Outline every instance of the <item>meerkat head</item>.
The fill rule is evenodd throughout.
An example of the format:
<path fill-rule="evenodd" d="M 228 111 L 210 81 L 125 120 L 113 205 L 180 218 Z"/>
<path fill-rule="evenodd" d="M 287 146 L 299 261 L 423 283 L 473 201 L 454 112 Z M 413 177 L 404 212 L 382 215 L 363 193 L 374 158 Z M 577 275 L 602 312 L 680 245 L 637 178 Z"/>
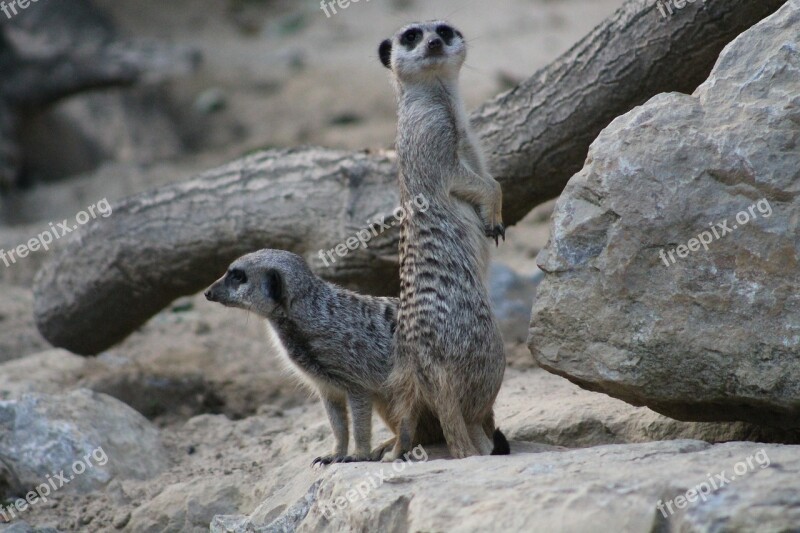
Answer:
<path fill-rule="evenodd" d="M 225 274 L 205 291 L 206 298 L 210 301 L 219 303 L 226 306 L 248 310 L 268 319 L 286 315 L 294 298 L 298 297 L 300 291 L 308 290 L 316 279 L 303 259 L 293 253 L 280 250 L 266 249 L 243 256 L 232 263 Z"/>
<path fill-rule="evenodd" d="M 386 39 L 379 45 L 378 54 L 382 64 L 393 72 L 399 83 L 404 84 L 428 80 L 432 78 L 456 78 L 466 57 L 466 43 L 461 32 L 445 21 L 430 21 L 432 22 L 415 23 L 404 26 L 390 39 Z"/>

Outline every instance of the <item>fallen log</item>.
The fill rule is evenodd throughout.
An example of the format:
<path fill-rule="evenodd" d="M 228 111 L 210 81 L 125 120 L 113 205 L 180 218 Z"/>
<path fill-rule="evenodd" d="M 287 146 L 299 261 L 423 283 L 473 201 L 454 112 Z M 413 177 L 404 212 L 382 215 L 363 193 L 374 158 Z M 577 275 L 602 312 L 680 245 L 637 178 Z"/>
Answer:
<path fill-rule="evenodd" d="M 367 219 L 381 214 L 389 219 L 397 201 L 394 164 L 388 154 L 351 153 L 310 148 L 296 150 L 267 152 L 241 160 L 187 182 L 130 198 L 115 206 L 113 217 L 97 220 L 58 252 L 38 274 L 35 285 L 35 315 L 40 332 L 53 344 L 81 354 L 96 354 L 121 340 L 179 296 L 195 293 L 213 281 L 236 256 L 263 247 L 284 248 L 305 256 L 319 275 L 364 292 L 394 294 L 398 287 L 396 257 L 397 231 L 390 229 L 374 238 L 366 249 L 353 250 L 326 266 L 318 253 L 335 247 L 368 225 Z M 490 100 L 472 115 L 476 128 L 486 148 L 490 167 L 504 188 L 505 223 L 514 224 L 538 204 L 558 195 L 572 174 L 581 169 L 590 143 L 611 120 L 662 91 L 690 92 L 706 78 L 722 48 L 737 35 L 781 7 L 783 0 L 736 0 L 689 4 L 666 20 L 651 0 L 631 0 L 560 58 L 511 91 Z"/>

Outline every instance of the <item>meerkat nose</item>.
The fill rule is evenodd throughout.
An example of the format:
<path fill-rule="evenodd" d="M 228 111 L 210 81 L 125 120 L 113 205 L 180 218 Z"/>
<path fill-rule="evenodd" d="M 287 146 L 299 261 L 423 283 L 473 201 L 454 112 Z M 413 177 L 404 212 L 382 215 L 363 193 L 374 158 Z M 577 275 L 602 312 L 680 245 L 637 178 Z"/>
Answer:
<path fill-rule="evenodd" d="M 441 49 L 443 45 L 443 41 L 439 38 L 433 38 L 428 41 L 428 49 L 431 50 L 439 50 Z"/>

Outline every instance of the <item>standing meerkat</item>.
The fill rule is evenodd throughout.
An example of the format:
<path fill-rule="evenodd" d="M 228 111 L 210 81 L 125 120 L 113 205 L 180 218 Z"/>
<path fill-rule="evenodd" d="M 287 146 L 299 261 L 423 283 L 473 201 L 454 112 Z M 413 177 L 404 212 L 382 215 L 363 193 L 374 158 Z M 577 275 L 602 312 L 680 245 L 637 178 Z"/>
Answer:
<path fill-rule="evenodd" d="M 227 306 L 247 310 L 267 319 L 277 337 L 280 352 L 288 358 L 289 366 L 321 399 L 334 433 L 335 443 L 333 453 L 314 460 L 320 464 L 381 459 L 384 451 L 394 445 L 394 437 L 371 452 L 371 427 L 373 406 L 391 430 L 396 433 L 399 423 L 391 417 L 391 397 L 385 386 L 392 367 L 392 349 L 398 306 L 398 298 L 378 297 L 357 294 L 327 282 L 314 275 L 301 257 L 286 251 L 266 249 L 243 256 L 232 263 L 225 275 L 213 284 L 205 293 L 207 299 Z M 431 416 L 420 418 L 418 432 L 423 444 L 440 442 L 444 439 L 438 421 Z M 355 455 L 348 455 L 348 404 L 351 415 L 355 445 Z M 498 429 L 494 434 L 496 453 L 507 453 L 508 443 Z M 487 431 L 494 430 L 492 419 L 487 421 Z"/>
<path fill-rule="evenodd" d="M 489 237 L 505 236 L 501 218 L 502 196 L 499 184 L 488 174 L 481 150 L 471 130 L 458 88 L 458 77 L 467 53 L 463 34 L 445 21 L 408 24 L 378 46 L 381 63 L 392 71 L 398 103 L 397 148 L 401 202 L 422 194 L 431 206 L 423 213 L 412 213 L 401 223 L 400 248 L 401 293 L 395 344 L 395 363 L 390 382 L 395 401 L 396 417 L 401 420 L 397 443 L 386 459 L 398 459 L 419 439 L 414 433 L 419 417 L 430 410 L 439 420 L 452 457 L 458 458 L 490 453 L 492 444 L 484 428 L 501 385 L 506 364 L 503 340 L 491 308 L 486 281 L 489 257 Z"/>

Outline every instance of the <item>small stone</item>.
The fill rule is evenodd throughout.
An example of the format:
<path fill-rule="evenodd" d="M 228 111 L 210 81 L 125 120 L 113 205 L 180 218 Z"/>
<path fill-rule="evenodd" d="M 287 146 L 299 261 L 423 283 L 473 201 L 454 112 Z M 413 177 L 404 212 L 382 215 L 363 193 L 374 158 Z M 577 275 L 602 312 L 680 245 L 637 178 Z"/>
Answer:
<path fill-rule="evenodd" d="M 129 522 L 132 514 L 128 511 L 126 512 L 120 513 L 115 516 L 111 524 L 117 529 L 123 529 Z"/>

